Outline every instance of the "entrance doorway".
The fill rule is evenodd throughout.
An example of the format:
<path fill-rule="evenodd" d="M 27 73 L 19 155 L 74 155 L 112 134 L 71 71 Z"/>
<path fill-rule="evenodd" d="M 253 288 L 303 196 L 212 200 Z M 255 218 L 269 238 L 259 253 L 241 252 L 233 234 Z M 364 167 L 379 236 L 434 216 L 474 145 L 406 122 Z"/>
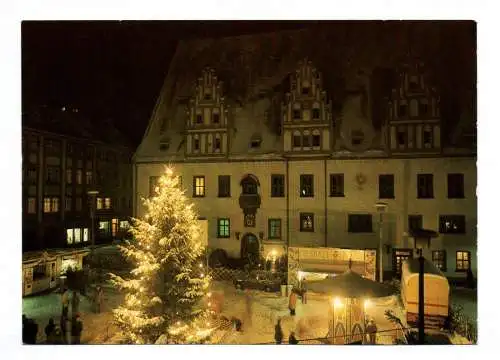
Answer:
<path fill-rule="evenodd" d="M 399 278 L 401 277 L 402 267 L 403 262 L 408 259 L 413 258 L 413 250 L 411 249 L 394 249 L 393 254 L 393 275 Z"/>
<path fill-rule="evenodd" d="M 251 264 L 255 264 L 259 261 L 260 253 L 260 249 L 259 242 L 256 236 L 252 233 L 248 233 L 243 236 L 241 243 L 241 258 L 247 261 Z"/>

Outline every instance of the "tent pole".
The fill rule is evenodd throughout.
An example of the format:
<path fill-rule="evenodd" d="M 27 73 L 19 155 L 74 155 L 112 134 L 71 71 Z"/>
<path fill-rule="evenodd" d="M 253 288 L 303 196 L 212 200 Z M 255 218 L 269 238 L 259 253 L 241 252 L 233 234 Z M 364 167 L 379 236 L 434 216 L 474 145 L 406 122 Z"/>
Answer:
<path fill-rule="evenodd" d="M 419 264 L 419 292 L 418 313 L 419 311 L 418 318 L 418 324 L 419 344 L 424 344 L 425 331 L 424 316 L 425 318 L 424 310 L 425 312 L 424 303 L 424 262 L 423 251 L 424 250 L 420 249 Z"/>

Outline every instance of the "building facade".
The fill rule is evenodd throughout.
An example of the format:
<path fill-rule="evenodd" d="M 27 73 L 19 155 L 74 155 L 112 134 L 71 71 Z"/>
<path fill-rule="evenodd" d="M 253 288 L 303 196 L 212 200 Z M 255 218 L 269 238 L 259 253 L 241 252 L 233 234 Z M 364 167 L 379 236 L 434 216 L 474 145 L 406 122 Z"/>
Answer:
<path fill-rule="evenodd" d="M 201 218 L 208 220 L 208 242 L 212 253 L 225 253 L 227 257 L 240 258 L 253 254 L 265 257 L 286 254 L 289 247 L 297 247 L 378 250 L 381 241 L 384 272 L 399 276 L 403 259 L 416 255 L 417 242 L 411 237 L 411 229 L 431 229 L 439 235 L 429 240 L 423 254 L 431 260 L 450 278 L 461 278 L 469 268 L 476 273 L 477 215 L 475 142 L 450 144 L 443 138 L 439 96 L 420 61 L 407 57 L 395 65 L 396 80 L 392 85 L 391 95 L 385 99 L 386 116 L 383 124 L 376 126 L 372 120 L 369 72 L 350 79 L 338 111 L 332 104 L 332 84 L 326 82 L 328 69 L 321 69 L 304 56 L 276 67 L 270 77 L 267 62 L 257 63 L 269 73 L 249 70 L 241 65 L 250 79 L 238 88 L 233 78 L 224 78 L 225 64 L 199 70 L 196 79 L 189 79 L 189 66 L 182 67 L 195 49 L 204 47 L 196 42 L 180 44 L 148 128 L 134 158 L 134 214 L 140 217 L 145 214 L 140 198 L 151 196 L 157 180 L 167 165 L 172 165 L 181 179 L 181 185 L 195 205 Z M 234 42 L 224 39 L 227 50 L 265 41 L 265 35 L 240 38 Z M 470 134 L 462 133 L 455 138 L 466 139 Z"/>
<path fill-rule="evenodd" d="M 131 161 L 132 153 L 129 148 L 112 145 L 102 142 L 60 134 L 23 126 L 22 133 L 22 163 L 23 178 L 22 182 L 23 240 L 23 252 L 54 248 L 83 247 L 92 244 L 92 229 L 95 228 L 95 244 L 107 243 L 115 239 L 121 239 L 126 234 L 132 210 L 132 176 Z M 95 210 L 92 217 L 93 205 Z"/>

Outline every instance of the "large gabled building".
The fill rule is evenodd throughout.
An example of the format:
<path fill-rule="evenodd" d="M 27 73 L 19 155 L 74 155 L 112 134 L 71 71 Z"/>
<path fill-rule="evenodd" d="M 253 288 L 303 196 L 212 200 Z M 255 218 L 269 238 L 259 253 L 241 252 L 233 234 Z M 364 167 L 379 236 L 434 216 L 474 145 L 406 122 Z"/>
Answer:
<path fill-rule="evenodd" d="M 377 55 L 358 62 L 333 47 L 336 34 L 323 27 L 301 30 L 227 38 L 185 41 L 179 44 L 146 132 L 134 158 L 134 212 L 137 217 L 145 214 L 140 197 L 152 196 L 157 178 L 168 164 L 173 164 L 181 179 L 182 185 L 195 204 L 201 217 L 208 221 L 208 242 L 213 254 L 237 258 L 254 254 L 266 257 L 284 254 L 294 247 L 321 249 L 316 255 L 310 252 L 315 270 L 321 271 L 336 263 L 347 266 L 346 260 L 327 255 L 326 249 L 377 250 L 382 237 L 383 266 L 387 273 L 400 274 L 402 260 L 416 254 L 412 230 L 422 229 L 433 230 L 439 235 L 428 242 L 425 253 L 448 277 L 462 277 L 467 269 L 476 270 L 476 229 L 477 217 L 475 140 L 462 132 L 475 126 L 473 117 L 462 119 L 460 126 L 443 124 L 440 109 L 440 96 L 423 62 L 396 49 L 384 59 Z M 380 66 L 388 67 L 392 74 L 389 89 L 382 94 L 380 82 L 375 75 Z M 382 201 L 385 211 L 381 217 L 377 209 Z"/>

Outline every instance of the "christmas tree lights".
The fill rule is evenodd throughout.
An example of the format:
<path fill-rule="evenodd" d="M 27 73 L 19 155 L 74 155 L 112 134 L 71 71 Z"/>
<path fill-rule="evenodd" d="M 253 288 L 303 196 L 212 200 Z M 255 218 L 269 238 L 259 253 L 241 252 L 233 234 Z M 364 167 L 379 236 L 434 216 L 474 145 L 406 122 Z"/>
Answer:
<path fill-rule="evenodd" d="M 167 168 L 155 190 L 155 196 L 144 200 L 147 213 L 143 220 L 134 218 L 131 230 L 135 240 L 120 247 L 126 257 L 133 261 L 135 268 L 130 272 L 131 278 L 127 279 L 111 274 L 111 282 L 125 293 L 125 302 L 113 311 L 115 320 L 129 342 L 137 344 L 153 344 L 161 337 L 168 343 L 191 343 L 202 342 L 210 333 L 210 312 L 204 305 L 210 296 L 208 292 L 210 279 L 202 259 L 206 248 L 201 242 L 196 213 L 179 185 L 179 178 L 175 176 L 171 168 Z"/>

